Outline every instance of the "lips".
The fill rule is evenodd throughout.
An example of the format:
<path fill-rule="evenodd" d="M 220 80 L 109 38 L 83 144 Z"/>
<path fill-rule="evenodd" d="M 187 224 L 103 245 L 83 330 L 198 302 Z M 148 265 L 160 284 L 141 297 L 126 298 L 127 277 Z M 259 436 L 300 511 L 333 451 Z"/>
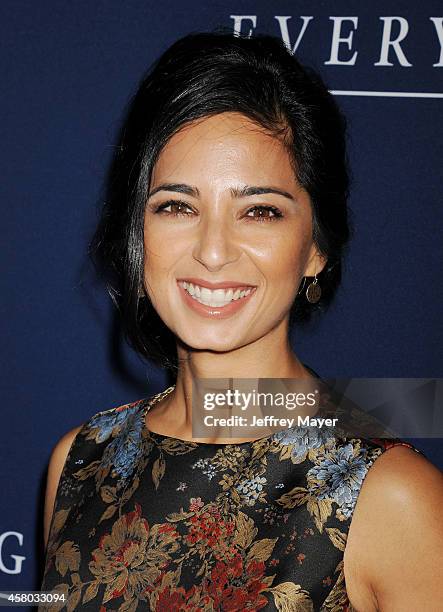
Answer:
<path fill-rule="evenodd" d="M 177 281 L 177 286 L 185 304 L 197 314 L 214 319 L 224 319 L 235 314 L 247 304 L 254 295 L 257 287 L 238 284 L 236 288 L 228 284 L 228 288 L 214 288 L 191 283 L 190 280 Z M 191 284 L 191 292 L 196 288 L 196 295 L 191 295 L 186 288 L 188 284 Z M 213 298 L 215 303 L 211 303 Z M 227 299 L 223 299 L 225 295 Z M 216 295 L 219 293 L 223 295 Z"/>

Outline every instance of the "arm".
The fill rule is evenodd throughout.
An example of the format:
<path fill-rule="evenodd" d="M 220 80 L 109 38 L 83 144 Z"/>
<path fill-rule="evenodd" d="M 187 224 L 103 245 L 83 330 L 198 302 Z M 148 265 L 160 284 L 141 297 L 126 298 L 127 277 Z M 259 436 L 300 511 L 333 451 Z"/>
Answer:
<path fill-rule="evenodd" d="M 363 484 L 355 510 L 359 515 L 353 535 L 352 555 L 362 577 L 361 592 L 371 594 L 371 607 L 382 612 L 412 612 L 418 610 L 437 611 L 442 609 L 443 587 L 443 473 L 424 457 L 410 449 L 401 446 L 389 449 L 374 462 Z M 353 599 L 356 605 L 359 597 L 358 591 Z"/>
<path fill-rule="evenodd" d="M 51 455 L 48 468 L 45 499 L 44 514 L 44 540 L 45 548 L 47 545 L 49 532 L 54 506 L 56 494 L 60 478 L 67 456 L 75 437 L 82 427 L 81 425 L 67 432 L 57 443 L 53 449 Z"/>

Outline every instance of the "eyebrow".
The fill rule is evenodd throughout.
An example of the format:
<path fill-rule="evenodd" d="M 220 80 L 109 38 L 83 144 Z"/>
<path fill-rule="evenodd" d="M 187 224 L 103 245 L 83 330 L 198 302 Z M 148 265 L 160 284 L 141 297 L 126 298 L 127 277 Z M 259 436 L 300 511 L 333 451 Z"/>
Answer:
<path fill-rule="evenodd" d="M 233 198 L 238 198 L 271 193 L 278 194 L 295 202 L 295 198 L 289 192 L 275 187 L 267 186 L 245 186 L 241 188 L 233 187 L 229 190 Z M 153 189 L 148 195 L 148 199 L 161 190 L 182 193 L 196 198 L 200 197 L 200 193 L 197 187 L 185 184 L 177 183 L 164 183 Z"/>

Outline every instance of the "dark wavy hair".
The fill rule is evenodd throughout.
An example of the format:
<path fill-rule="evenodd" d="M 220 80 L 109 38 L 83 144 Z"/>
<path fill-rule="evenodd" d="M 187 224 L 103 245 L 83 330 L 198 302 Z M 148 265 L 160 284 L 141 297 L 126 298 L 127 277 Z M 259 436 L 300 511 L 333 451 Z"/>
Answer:
<path fill-rule="evenodd" d="M 115 155 L 109 170 L 101 216 L 87 250 L 121 317 L 125 339 L 139 354 L 171 372 L 178 372 L 176 338 L 159 317 L 147 295 L 139 297 L 139 288 L 143 283 L 144 248 L 143 243 L 144 212 L 153 167 L 163 147 L 179 129 L 197 119 L 225 112 L 240 112 L 282 141 L 287 149 L 298 181 L 308 193 L 312 202 L 313 240 L 320 252 L 327 257 L 326 265 L 317 276 L 322 292 L 320 301 L 313 305 L 306 300 L 305 290 L 312 278 L 303 278 L 304 288 L 297 296 L 290 310 L 290 325 L 307 322 L 314 311 L 324 310 L 330 303 L 341 281 L 343 255 L 351 234 L 348 209 L 349 175 L 346 148 L 346 122 L 335 101 L 316 71 L 301 64 L 280 39 L 266 34 L 257 34 L 251 38 L 218 30 L 210 32 L 191 33 L 176 41 L 150 67 L 129 103 L 121 129 Z"/>

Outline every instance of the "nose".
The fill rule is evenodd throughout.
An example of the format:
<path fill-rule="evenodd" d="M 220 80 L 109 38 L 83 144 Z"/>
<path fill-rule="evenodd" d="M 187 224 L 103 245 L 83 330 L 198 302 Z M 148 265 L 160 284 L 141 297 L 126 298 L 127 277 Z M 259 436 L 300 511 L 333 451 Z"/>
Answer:
<path fill-rule="evenodd" d="M 217 214 L 212 217 L 208 216 L 203 222 L 199 224 L 192 253 L 193 257 L 203 265 L 210 271 L 216 271 L 222 268 L 228 264 L 236 262 L 240 255 L 240 249 L 235 240 L 234 234 L 226 219 L 222 219 Z"/>

